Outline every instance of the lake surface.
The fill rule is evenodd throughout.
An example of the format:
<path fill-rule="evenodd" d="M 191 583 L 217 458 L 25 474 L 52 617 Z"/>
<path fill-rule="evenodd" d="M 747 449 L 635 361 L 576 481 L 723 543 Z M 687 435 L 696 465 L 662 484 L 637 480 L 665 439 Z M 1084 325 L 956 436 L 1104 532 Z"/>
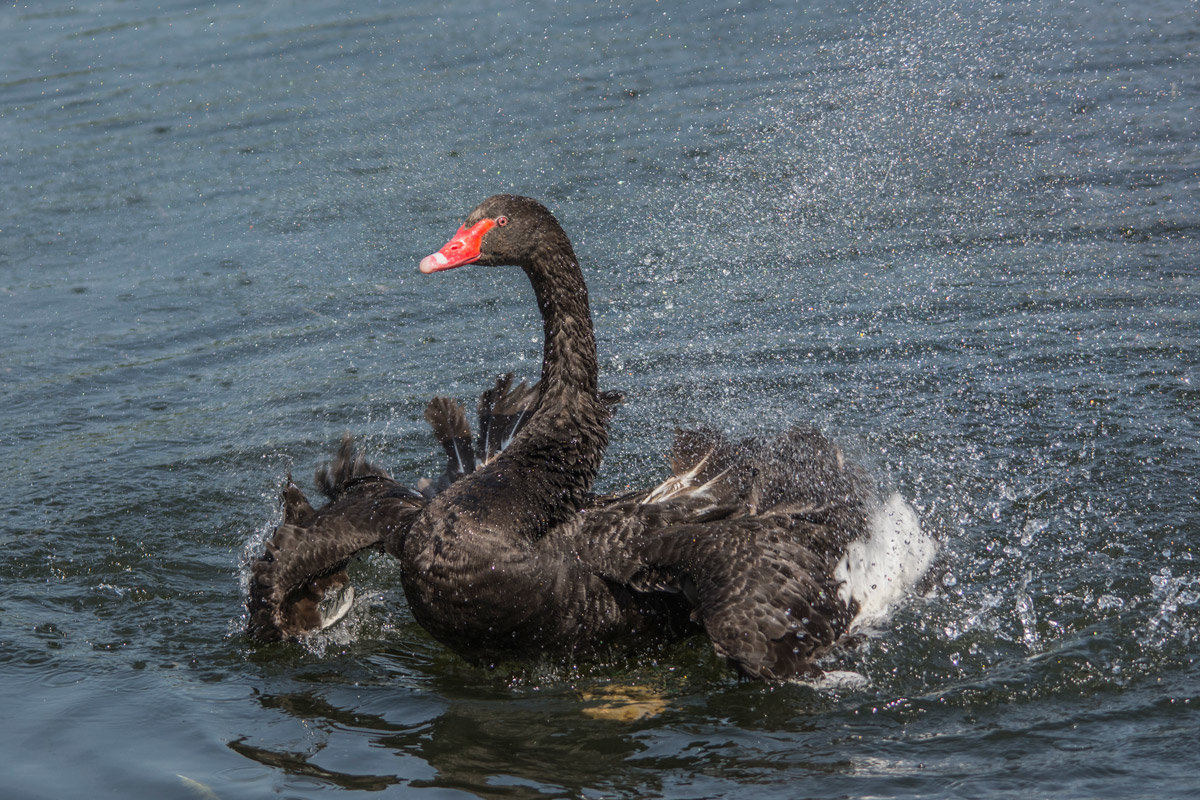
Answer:
<path fill-rule="evenodd" d="M 492 4 L 116 3 L 9 3 L 0 9 L 0 443 L 7 474 L 0 532 L 0 797 L 331 797 L 359 792 L 412 797 L 1186 797 L 1200 792 L 1200 115 L 1200 14 L 1194 1 L 759 3 Z M 500 191 L 534 195 L 551 207 L 573 237 L 591 287 L 604 386 L 625 391 L 600 488 L 639 487 L 662 477 L 672 426 L 706 422 L 741 434 L 816 421 L 915 506 L 926 530 L 945 541 L 933 581 L 868 642 L 827 665 L 867 677 L 862 687 L 767 686 L 735 680 L 699 641 L 635 663 L 471 669 L 428 638 L 407 613 L 395 565 L 378 556 L 358 566 L 359 598 L 348 619 L 305 645 L 256 646 L 242 636 L 245 566 L 278 519 L 277 492 L 289 471 L 303 484 L 347 430 L 399 477 L 413 480 L 440 465 L 420 415 L 435 392 L 469 401 L 501 371 L 536 378 L 542 340 L 531 293 L 520 271 L 476 269 L 426 277 L 415 271 L 483 197 Z M 632 690 L 649 697 L 642 719 L 615 719 L 602 700 Z"/>

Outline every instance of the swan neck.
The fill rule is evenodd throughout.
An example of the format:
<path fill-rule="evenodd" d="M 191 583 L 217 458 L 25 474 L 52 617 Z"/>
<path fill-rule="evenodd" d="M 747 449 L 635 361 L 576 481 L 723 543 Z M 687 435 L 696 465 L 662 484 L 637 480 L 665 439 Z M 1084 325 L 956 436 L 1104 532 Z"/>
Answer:
<path fill-rule="evenodd" d="M 556 256 L 550 263 L 536 263 L 527 270 L 534 288 L 544 327 L 542 379 L 543 390 L 551 394 L 576 392 L 594 397 L 597 391 L 598 371 L 595 340 L 586 285 L 573 252 Z"/>

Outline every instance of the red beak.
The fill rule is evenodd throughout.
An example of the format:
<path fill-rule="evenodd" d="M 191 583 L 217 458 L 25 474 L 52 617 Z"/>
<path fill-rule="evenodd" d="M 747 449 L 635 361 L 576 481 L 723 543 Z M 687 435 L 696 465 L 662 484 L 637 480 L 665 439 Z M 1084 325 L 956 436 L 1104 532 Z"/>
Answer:
<path fill-rule="evenodd" d="M 485 218 L 469 228 L 462 226 L 450 240 L 438 251 L 421 260 L 419 268 L 422 273 L 427 274 L 453 268 L 474 262 L 480 257 L 482 237 L 497 224 L 494 219 Z"/>

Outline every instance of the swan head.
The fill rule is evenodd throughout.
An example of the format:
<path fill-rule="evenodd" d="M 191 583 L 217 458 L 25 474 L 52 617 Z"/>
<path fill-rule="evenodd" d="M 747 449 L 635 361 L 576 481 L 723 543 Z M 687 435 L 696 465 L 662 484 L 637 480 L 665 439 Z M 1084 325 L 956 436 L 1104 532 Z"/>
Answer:
<path fill-rule="evenodd" d="M 493 195 L 475 208 L 455 234 L 441 249 L 421 260 L 419 268 L 422 273 L 428 274 L 470 264 L 489 266 L 506 265 L 528 267 L 547 246 L 570 249 L 570 245 L 558 222 L 546 207 L 531 198 L 513 195 Z"/>

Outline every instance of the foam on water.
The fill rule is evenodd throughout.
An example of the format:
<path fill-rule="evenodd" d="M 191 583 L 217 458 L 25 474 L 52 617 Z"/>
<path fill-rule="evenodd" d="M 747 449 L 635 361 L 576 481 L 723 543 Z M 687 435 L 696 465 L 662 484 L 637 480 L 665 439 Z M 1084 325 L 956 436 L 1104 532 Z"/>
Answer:
<path fill-rule="evenodd" d="M 861 673 L 847 670 L 828 670 L 811 679 L 792 681 L 796 684 L 808 686 L 820 692 L 850 692 L 863 690 L 870 686 L 870 679 Z"/>
<path fill-rule="evenodd" d="M 841 583 L 838 594 L 844 602 L 857 601 L 860 610 L 851 624 L 851 630 L 866 630 L 885 621 L 896 604 L 907 595 L 930 568 L 938 549 L 936 540 L 921 530 L 915 511 L 899 493 L 894 493 L 869 515 L 867 538 L 852 542 L 835 568 L 835 576 Z"/>

